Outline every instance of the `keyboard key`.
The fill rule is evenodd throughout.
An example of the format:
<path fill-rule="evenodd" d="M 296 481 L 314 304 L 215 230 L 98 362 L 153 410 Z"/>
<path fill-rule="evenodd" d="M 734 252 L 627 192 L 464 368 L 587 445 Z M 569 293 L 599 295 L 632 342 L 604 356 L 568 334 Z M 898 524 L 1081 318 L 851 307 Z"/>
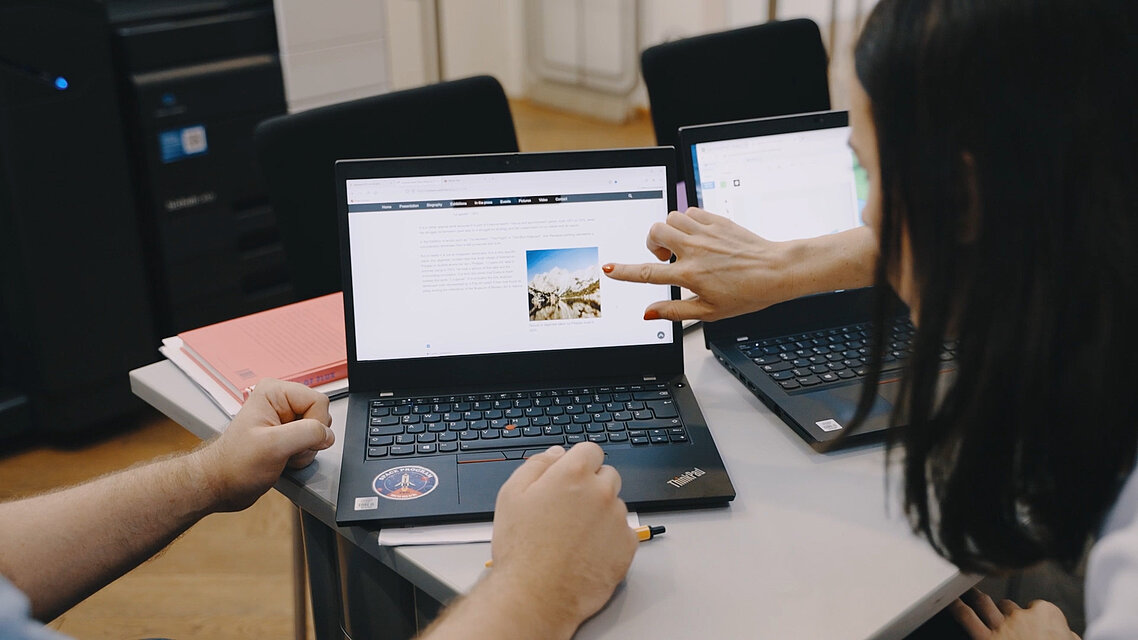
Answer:
<path fill-rule="evenodd" d="M 782 361 L 773 364 L 769 364 L 762 366 L 763 371 L 769 373 L 773 373 L 790 369 L 792 368 L 792 363 L 787 361 Z"/>
<path fill-rule="evenodd" d="M 391 456 L 402 456 L 414 454 L 416 449 L 414 444 L 398 445 L 398 444 L 390 447 L 389 452 Z"/>
<path fill-rule="evenodd" d="M 596 443 L 603 443 L 608 441 L 608 436 L 604 433 L 589 433 L 587 436 L 588 441 Z"/>
<path fill-rule="evenodd" d="M 669 399 L 669 400 L 650 401 L 646 403 L 647 408 L 651 410 L 656 418 L 673 418 L 678 416 L 674 401 Z"/>
<path fill-rule="evenodd" d="M 432 454 L 436 452 L 436 444 L 432 443 L 427 444 L 419 444 L 416 448 L 417 453 L 422 454 Z"/>
<path fill-rule="evenodd" d="M 520 438 L 516 442 L 498 441 L 487 441 L 483 440 L 475 441 L 464 441 L 460 443 L 460 450 L 465 451 L 492 450 L 507 447 L 523 446 L 531 448 L 538 448 L 564 444 L 564 439 L 560 436 L 543 436 L 534 438 Z"/>
<path fill-rule="evenodd" d="M 786 380 L 779 383 L 782 388 L 786 390 L 790 390 L 798 388 L 801 386 L 795 379 L 789 379 L 791 380 Z"/>
<path fill-rule="evenodd" d="M 380 446 L 378 447 L 368 447 L 367 454 L 369 458 L 374 458 L 383 457 L 387 455 L 388 451 L 388 446 Z"/>
<path fill-rule="evenodd" d="M 802 386 L 813 386 L 821 383 L 822 381 L 816 376 L 812 376 L 814 375 L 796 379 L 797 383 Z"/>
<path fill-rule="evenodd" d="M 373 427 L 369 428 L 369 435 L 374 436 L 386 436 L 402 434 L 404 430 L 404 426 L 396 424 L 398 425 L 379 427 Z"/>
<path fill-rule="evenodd" d="M 416 443 L 426 443 L 435 442 L 437 438 L 437 434 L 428 432 L 419 434 L 416 438 Z"/>
<path fill-rule="evenodd" d="M 688 440 L 686 434 L 681 433 L 679 434 L 669 434 L 669 438 L 671 442 L 678 443 L 687 442 Z"/>
<path fill-rule="evenodd" d="M 658 436 L 650 436 L 650 441 L 654 444 L 664 444 L 669 442 L 669 439 L 667 435 L 662 435 Z"/>
<path fill-rule="evenodd" d="M 438 451 L 441 453 L 447 453 L 456 452 L 458 449 L 458 442 L 440 442 L 438 445 Z"/>
<path fill-rule="evenodd" d="M 626 432 L 616 432 L 614 433 L 609 433 L 608 437 L 610 442 L 628 442 L 629 438 Z"/>
<path fill-rule="evenodd" d="M 585 434 L 572 434 L 565 437 L 567 445 L 571 445 L 585 441 Z"/>
<path fill-rule="evenodd" d="M 632 394 L 632 399 L 641 401 L 666 399 L 670 397 L 668 390 L 657 390 L 655 391 L 640 391 Z"/>
<path fill-rule="evenodd" d="M 395 444 L 413 444 L 415 441 L 415 436 L 411 434 L 402 434 L 395 436 Z"/>
<path fill-rule="evenodd" d="M 390 416 L 376 417 L 371 418 L 370 423 L 371 426 L 387 426 L 399 424 L 400 420 L 399 416 Z"/>

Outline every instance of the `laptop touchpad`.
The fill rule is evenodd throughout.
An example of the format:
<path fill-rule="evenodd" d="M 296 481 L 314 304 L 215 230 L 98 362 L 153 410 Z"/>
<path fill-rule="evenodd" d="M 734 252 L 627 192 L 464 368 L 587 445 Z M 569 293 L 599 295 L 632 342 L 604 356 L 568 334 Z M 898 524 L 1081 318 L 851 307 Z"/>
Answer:
<path fill-rule="evenodd" d="M 492 461 L 458 464 L 459 504 L 488 503 L 492 509 L 499 488 L 525 460 L 519 459 L 505 459 Z"/>

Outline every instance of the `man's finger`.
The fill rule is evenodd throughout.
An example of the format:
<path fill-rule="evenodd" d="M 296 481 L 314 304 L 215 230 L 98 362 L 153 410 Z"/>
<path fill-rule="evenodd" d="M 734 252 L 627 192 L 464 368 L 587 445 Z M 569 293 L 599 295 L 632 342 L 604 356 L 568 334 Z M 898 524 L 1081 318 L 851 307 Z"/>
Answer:
<path fill-rule="evenodd" d="M 309 450 L 295 455 L 289 458 L 287 465 L 289 468 L 300 469 L 305 467 L 312 463 L 315 458 L 317 453 L 316 451 Z"/>
<path fill-rule="evenodd" d="M 619 495 L 622 485 L 622 479 L 618 471 L 611 466 L 606 464 L 601 466 L 598 470 L 596 475 L 604 482 L 612 488 L 612 494 L 614 497 Z"/>
<path fill-rule="evenodd" d="M 522 491 L 538 479 L 558 460 L 565 455 L 565 450 L 561 447 L 556 445 L 543 452 L 526 460 L 526 462 L 516 469 L 502 486 L 498 495 Z"/>
<path fill-rule="evenodd" d="M 290 457 L 308 450 L 318 451 L 328 448 L 336 439 L 331 429 L 318 420 L 306 418 L 271 427 L 279 453 Z"/>
<path fill-rule="evenodd" d="M 596 474 L 604 462 L 605 454 L 598 444 L 590 442 L 583 442 L 575 445 L 568 450 L 562 458 L 549 471 L 548 477 L 559 477 L 577 475 L 589 475 Z"/>
<path fill-rule="evenodd" d="M 674 277 L 669 263 L 663 263 L 657 264 L 647 263 L 635 265 L 610 263 L 603 265 L 602 270 L 610 278 L 623 281 L 656 284 L 683 284 L 673 281 Z"/>
<path fill-rule="evenodd" d="M 974 610 L 958 598 L 948 606 L 949 611 L 953 618 L 957 621 L 972 640 L 985 640 L 991 636 L 991 630 L 983 623 Z"/>
<path fill-rule="evenodd" d="M 315 419 L 327 426 L 331 426 L 331 419 L 329 411 L 329 400 L 327 396 L 301 384 L 270 379 L 266 379 L 258 383 L 254 393 L 263 392 L 282 423 L 293 421 L 298 417 Z"/>

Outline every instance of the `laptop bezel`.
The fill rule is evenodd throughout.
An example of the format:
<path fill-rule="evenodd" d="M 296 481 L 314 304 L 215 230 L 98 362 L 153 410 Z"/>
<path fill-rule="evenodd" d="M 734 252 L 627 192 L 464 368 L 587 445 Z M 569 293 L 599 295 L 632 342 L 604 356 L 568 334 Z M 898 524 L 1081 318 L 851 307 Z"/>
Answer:
<path fill-rule="evenodd" d="M 437 387 L 455 383 L 477 380 L 489 371 L 495 372 L 495 384 L 528 386 L 594 378 L 600 375 L 618 377 L 668 377 L 683 373 L 682 323 L 672 322 L 672 343 L 634 346 L 432 357 L 376 361 L 361 361 L 357 359 L 346 185 L 352 179 L 611 168 L 657 166 L 665 167 L 666 181 L 663 189 L 668 211 L 676 207 L 676 191 L 666 186 L 676 183 L 675 152 L 671 147 L 646 148 L 584 151 L 490 154 L 340 160 L 335 163 L 337 209 L 340 230 L 342 283 L 344 298 L 349 378 L 353 389 L 391 391 Z M 679 299 L 679 287 L 670 287 L 671 299 Z M 604 371 L 597 371 L 598 363 L 605 363 Z"/>

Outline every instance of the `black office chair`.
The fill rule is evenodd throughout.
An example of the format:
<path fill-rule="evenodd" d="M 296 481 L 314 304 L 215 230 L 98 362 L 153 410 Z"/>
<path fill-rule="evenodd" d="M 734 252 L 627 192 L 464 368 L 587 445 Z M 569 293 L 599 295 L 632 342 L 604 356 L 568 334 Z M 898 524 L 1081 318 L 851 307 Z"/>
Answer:
<path fill-rule="evenodd" d="M 297 299 L 305 299 L 341 290 L 340 257 L 334 178 L 334 162 L 339 159 L 505 152 L 519 151 L 508 101 L 499 83 L 490 76 L 479 76 L 370 97 L 269 119 L 257 126 L 254 136 L 259 163 L 276 217 Z"/>
<path fill-rule="evenodd" d="M 795 19 L 700 36 L 656 45 L 641 52 L 641 67 L 648 93 L 657 144 L 678 146 L 677 129 L 683 126 L 824 110 L 830 109 L 826 53 L 817 24 L 808 19 Z"/>

